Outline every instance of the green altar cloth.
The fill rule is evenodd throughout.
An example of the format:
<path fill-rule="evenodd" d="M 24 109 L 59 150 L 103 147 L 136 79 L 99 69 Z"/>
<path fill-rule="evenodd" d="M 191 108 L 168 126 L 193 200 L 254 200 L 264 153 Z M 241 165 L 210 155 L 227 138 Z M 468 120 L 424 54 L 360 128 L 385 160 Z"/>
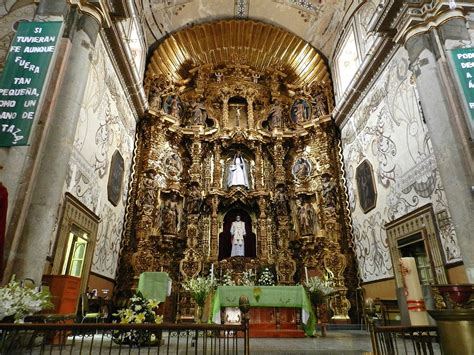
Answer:
<path fill-rule="evenodd" d="M 171 280 L 166 272 L 145 272 L 140 274 L 139 279 L 137 290 L 140 291 L 145 298 L 154 299 L 158 300 L 160 302 L 164 302 L 169 294 L 171 287 Z"/>
<path fill-rule="evenodd" d="M 305 332 L 307 336 L 312 336 L 315 330 L 316 322 L 316 318 L 309 298 L 303 286 L 219 286 L 214 294 L 212 304 L 212 320 L 215 324 L 220 322 L 220 315 L 221 307 L 238 307 L 240 295 L 244 295 L 248 297 L 251 307 L 271 307 L 302 308 L 302 319 Z M 259 297 L 255 296 L 259 293 Z"/>

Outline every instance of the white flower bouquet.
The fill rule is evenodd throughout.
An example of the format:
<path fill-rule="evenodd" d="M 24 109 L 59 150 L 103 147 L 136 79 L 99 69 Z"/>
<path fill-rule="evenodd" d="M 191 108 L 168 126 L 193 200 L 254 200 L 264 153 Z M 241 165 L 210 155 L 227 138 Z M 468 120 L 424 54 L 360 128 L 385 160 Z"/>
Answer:
<path fill-rule="evenodd" d="M 0 288 L 0 321 L 8 317 L 13 317 L 15 322 L 19 322 L 27 316 L 32 315 L 44 309 L 52 308 L 51 297 L 49 291 L 43 290 L 40 288 L 31 289 L 33 288 L 22 287 L 15 279 L 14 275 L 12 279 L 6 286 Z"/>
<path fill-rule="evenodd" d="M 265 267 L 258 277 L 258 285 L 265 286 L 271 286 L 275 285 L 275 278 L 273 274 L 269 268 L 267 267 Z"/>
<path fill-rule="evenodd" d="M 190 293 L 192 298 L 194 299 L 198 306 L 204 306 L 207 297 L 215 287 L 216 285 L 214 281 L 211 277 L 197 277 L 186 280 L 183 284 L 183 288 Z"/>
<path fill-rule="evenodd" d="M 316 305 L 324 303 L 327 297 L 335 292 L 335 289 L 329 286 L 328 282 L 322 280 L 318 277 L 310 277 L 308 281 L 303 284 L 307 289 L 310 295 L 311 301 Z"/>
<path fill-rule="evenodd" d="M 254 270 L 250 269 L 243 272 L 241 280 L 242 285 L 247 286 L 253 286 L 255 285 L 256 275 L 253 271 Z"/>
<path fill-rule="evenodd" d="M 145 299 L 139 291 L 135 296 L 131 298 L 129 307 L 120 310 L 114 315 L 120 324 L 140 324 L 144 323 L 161 324 L 163 321 L 163 316 L 156 313 L 159 303 L 157 300 L 151 299 Z M 151 345 L 155 344 L 161 337 L 161 332 L 157 332 L 137 330 L 123 331 L 118 330 L 113 332 L 113 338 L 116 343 L 123 344 L 129 344 L 130 346 Z"/>
<path fill-rule="evenodd" d="M 228 271 L 226 271 L 221 280 L 221 284 L 224 286 L 235 286 L 235 282 L 234 281 L 232 278 L 231 273 Z"/>

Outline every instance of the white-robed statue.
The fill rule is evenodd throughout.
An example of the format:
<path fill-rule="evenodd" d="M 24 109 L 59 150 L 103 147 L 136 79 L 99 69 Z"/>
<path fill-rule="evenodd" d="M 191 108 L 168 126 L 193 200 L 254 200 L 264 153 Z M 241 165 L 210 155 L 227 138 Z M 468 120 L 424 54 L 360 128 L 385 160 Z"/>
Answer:
<path fill-rule="evenodd" d="M 232 163 L 229 167 L 229 171 L 227 184 L 229 187 L 234 186 L 240 185 L 244 186 L 248 188 L 249 186 L 248 179 L 248 175 L 247 173 L 244 159 L 242 157 L 240 152 L 237 152 L 234 157 Z"/>
<path fill-rule="evenodd" d="M 245 254 L 244 241 L 244 237 L 246 234 L 245 226 L 245 222 L 240 220 L 240 216 L 236 216 L 236 221 L 232 222 L 230 231 L 232 238 L 231 242 L 232 242 L 231 256 L 244 256 Z"/>

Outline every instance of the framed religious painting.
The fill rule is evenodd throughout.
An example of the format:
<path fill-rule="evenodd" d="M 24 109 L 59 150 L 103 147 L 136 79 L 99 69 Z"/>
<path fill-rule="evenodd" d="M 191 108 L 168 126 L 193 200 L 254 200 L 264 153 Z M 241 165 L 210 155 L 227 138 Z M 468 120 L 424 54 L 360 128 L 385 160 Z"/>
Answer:
<path fill-rule="evenodd" d="M 122 187 L 124 178 L 124 160 L 122 156 L 118 150 L 116 150 L 113 155 L 111 161 L 108 181 L 107 186 L 108 200 L 113 206 L 117 206 L 120 200 L 121 195 L 122 191 Z"/>
<path fill-rule="evenodd" d="M 292 174 L 297 181 L 303 181 L 307 179 L 311 176 L 312 170 L 312 166 L 311 162 L 307 157 L 303 156 L 297 156 L 291 170 Z"/>
<path fill-rule="evenodd" d="M 373 172 L 373 168 L 369 160 L 365 159 L 356 169 L 356 174 L 355 174 L 360 206 L 364 213 L 366 213 L 375 208 L 377 200 L 377 194 Z"/>

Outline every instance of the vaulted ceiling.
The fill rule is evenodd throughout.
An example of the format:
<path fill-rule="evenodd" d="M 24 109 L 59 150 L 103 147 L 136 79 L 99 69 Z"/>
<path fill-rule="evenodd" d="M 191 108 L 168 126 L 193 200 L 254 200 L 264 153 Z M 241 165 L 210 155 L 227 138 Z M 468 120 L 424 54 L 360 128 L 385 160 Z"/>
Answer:
<path fill-rule="evenodd" d="M 170 34 L 180 30 L 197 24 L 204 23 L 220 19 L 249 19 L 259 21 L 281 27 L 308 42 L 325 56 L 330 59 L 339 34 L 346 9 L 356 0 L 136 0 L 140 15 L 145 26 L 147 41 L 150 46 Z"/>

